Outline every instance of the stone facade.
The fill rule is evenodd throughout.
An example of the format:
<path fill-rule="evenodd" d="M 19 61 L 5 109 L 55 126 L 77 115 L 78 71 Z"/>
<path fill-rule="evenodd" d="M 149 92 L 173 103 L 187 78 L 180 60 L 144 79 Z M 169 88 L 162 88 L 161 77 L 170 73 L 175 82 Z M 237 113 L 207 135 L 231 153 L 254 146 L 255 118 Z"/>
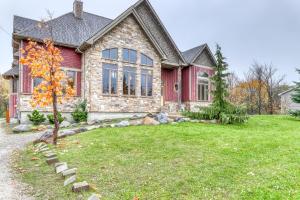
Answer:
<path fill-rule="evenodd" d="M 102 118 L 105 113 L 138 113 L 159 112 L 161 108 L 161 59 L 159 54 L 145 34 L 140 26 L 134 17 L 130 15 L 113 29 L 101 38 L 90 48 L 84 52 L 84 73 L 85 80 L 84 95 L 87 100 L 89 113 L 93 113 L 91 118 Z M 102 88 L 103 68 L 102 69 L 104 63 L 115 64 L 118 66 L 117 79 L 117 95 L 109 95 L 103 94 Z M 123 67 L 132 67 L 136 69 L 136 96 L 127 96 L 123 95 Z M 153 95 L 150 97 L 141 97 L 141 70 L 144 69 L 152 71 L 153 77 Z M 122 61 L 122 48 L 132 49 L 137 51 L 137 63 L 133 64 Z M 118 48 L 118 60 L 110 60 L 102 58 L 102 50 L 109 49 L 112 48 Z M 141 52 L 153 59 L 154 66 L 152 67 L 141 66 Z"/>
<path fill-rule="evenodd" d="M 206 107 L 210 105 L 212 103 L 210 102 L 184 102 L 184 105 L 186 106 L 184 106 L 186 110 L 191 110 L 189 111 L 195 112 L 199 111 L 199 107 Z"/>

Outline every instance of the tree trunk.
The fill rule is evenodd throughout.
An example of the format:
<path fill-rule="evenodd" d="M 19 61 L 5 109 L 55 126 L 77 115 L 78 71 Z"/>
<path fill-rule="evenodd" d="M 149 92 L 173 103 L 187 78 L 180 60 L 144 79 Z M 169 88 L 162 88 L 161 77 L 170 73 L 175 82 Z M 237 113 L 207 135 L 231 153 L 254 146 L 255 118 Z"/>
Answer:
<path fill-rule="evenodd" d="M 59 128 L 58 114 L 57 107 L 57 97 L 55 93 L 55 92 L 52 93 L 53 99 L 53 108 L 54 124 L 55 126 L 53 132 L 53 144 L 55 145 L 57 144 L 57 140 Z"/>

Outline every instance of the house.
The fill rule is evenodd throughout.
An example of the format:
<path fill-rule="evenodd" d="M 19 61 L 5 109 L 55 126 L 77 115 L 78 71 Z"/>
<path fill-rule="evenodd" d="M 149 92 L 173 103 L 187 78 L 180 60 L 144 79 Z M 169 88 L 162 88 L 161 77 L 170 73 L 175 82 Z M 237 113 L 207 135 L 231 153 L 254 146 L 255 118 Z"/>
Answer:
<path fill-rule="evenodd" d="M 186 51 L 181 52 L 178 48 L 148 0 L 140 0 L 125 11 L 114 20 L 83 11 L 83 1 L 75 0 L 73 4 L 73 11 L 46 22 L 46 26 L 41 26 L 39 21 L 18 16 L 14 16 L 13 31 L 13 59 L 12 68 L 2 76 L 11 81 L 11 87 L 9 105 L 11 117 L 20 119 L 21 123 L 28 121 L 27 116 L 33 109 L 30 104 L 31 95 L 34 87 L 40 83 L 40 79 L 32 79 L 29 68 L 19 63 L 19 59 L 22 55 L 20 49 L 24 49 L 28 40 L 40 41 L 50 37 L 50 26 L 52 31 L 55 43 L 61 50 L 64 60 L 61 65 L 68 75 L 67 83 L 76 90 L 76 96 L 70 101 L 59 106 L 59 109 L 68 119 L 76 104 L 86 98 L 88 107 L 88 120 L 124 117 L 129 117 L 137 114 L 154 113 L 163 111 L 175 113 L 182 109 L 195 110 L 199 106 L 208 106 L 212 99 L 210 94 L 211 84 L 209 77 L 214 74 L 215 59 L 206 43 Z M 51 111 L 51 107 L 38 109 L 46 113 Z"/>
<path fill-rule="evenodd" d="M 281 112 L 284 114 L 288 113 L 288 111 L 293 111 L 300 110 L 300 104 L 298 103 L 294 103 L 292 100 L 292 96 L 294 93 L 294 88 L 293 88 L 291 89 L 290 89 L 286 91 L 279 94 L 279 95 L 281 98 Z"/>

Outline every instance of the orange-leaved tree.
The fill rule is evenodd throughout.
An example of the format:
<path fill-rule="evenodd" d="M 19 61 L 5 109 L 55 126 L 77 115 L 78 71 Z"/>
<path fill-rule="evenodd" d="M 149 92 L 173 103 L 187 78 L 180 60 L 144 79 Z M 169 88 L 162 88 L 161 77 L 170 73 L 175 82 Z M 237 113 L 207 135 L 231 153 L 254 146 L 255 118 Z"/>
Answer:
<path fill-rule="evenodd" d="M 29 41 L 24 50 L 23 48 L 21 53 L 25 56 L 20 59 L 20 63 L 29 67 L 32 79 L 37 78 L 43 79 L 41 83 L 33 89 L 31 103 L 33 107 L 41 107 L 52 106 L 52 110 L 54 118 L 53 144 L 57 145 L 57 139 L 59 127 L 58 114 L 58 104 L 60 104 L 75 94 L 75 90 L 67 84 L 64 84 L 66 79 L 66 73 L 61 69 L 61 64 L 63 60 L 60 49 L 55 46 L 52 40 L 46 39 L 43 43 L 39 43 L 31 41 Z"/>

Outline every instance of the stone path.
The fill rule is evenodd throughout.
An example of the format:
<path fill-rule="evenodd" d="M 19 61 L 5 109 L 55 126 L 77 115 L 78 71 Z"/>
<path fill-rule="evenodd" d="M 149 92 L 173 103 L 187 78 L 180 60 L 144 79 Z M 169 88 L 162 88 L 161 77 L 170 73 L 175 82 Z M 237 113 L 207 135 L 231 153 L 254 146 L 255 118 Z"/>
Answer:
<path fill-rule="evenodd" d="M 39 135 L 38 133 L 28 134 L 13 134 L 9 133 L 10 129 L 6 127 L 5 123 L 0 118 L 0 200 L 30 200 L 35 198 L 25 195 L 24 187 L 22 187 L 22 184 L 13 179 L 13 176 L 9 165 L 10 157 L 13 151 L 17 149 L 21 149 L 25 147 L 26 144 L 36 139 Z"/>

